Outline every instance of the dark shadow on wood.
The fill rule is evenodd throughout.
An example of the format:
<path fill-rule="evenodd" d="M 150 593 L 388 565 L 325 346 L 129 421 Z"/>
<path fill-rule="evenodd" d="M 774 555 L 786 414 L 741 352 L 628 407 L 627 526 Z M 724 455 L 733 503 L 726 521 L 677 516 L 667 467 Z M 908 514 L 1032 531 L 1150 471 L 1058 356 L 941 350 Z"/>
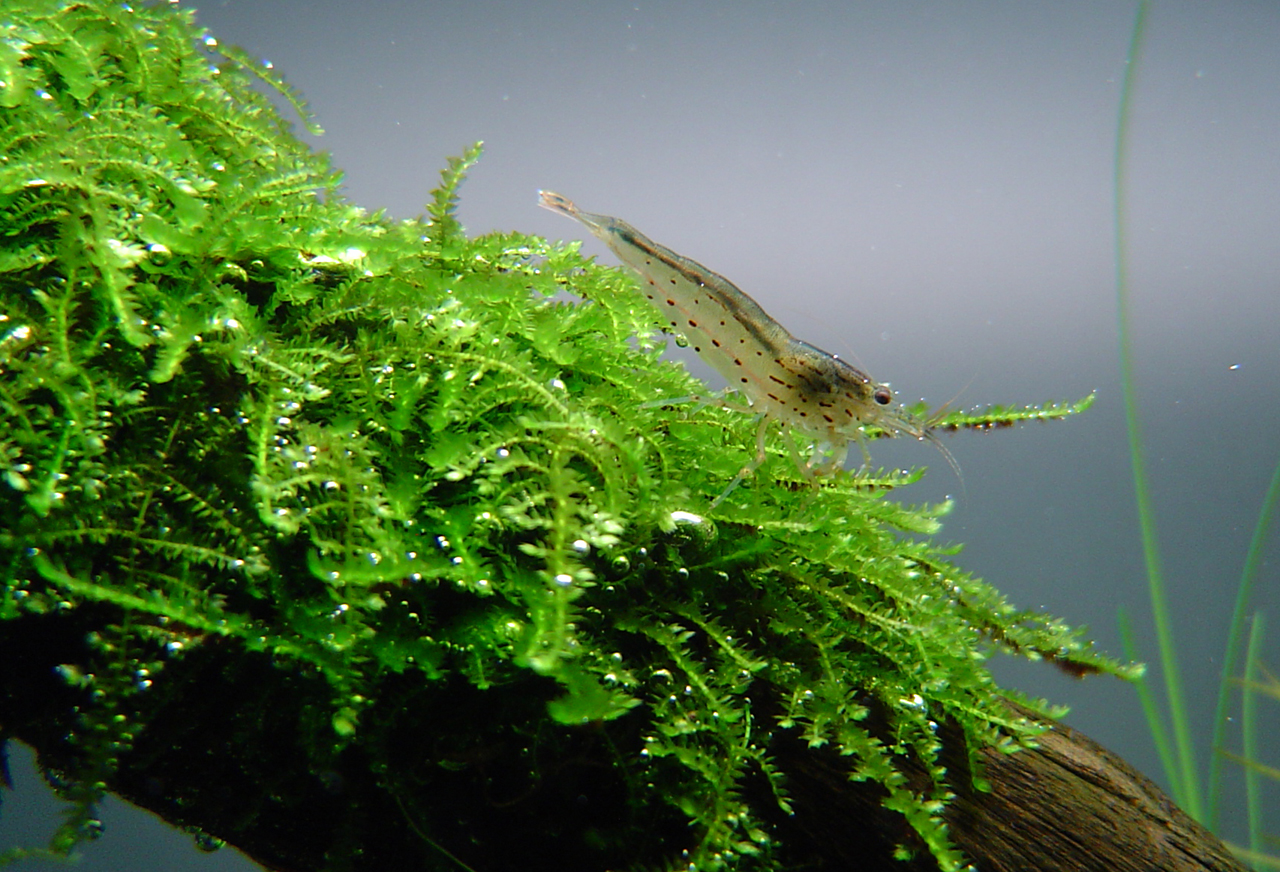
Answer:
<path fill-rule="evenodd" d="M 109 789 L 170 821 L 223 838 L 271 870 L 460 869 L 442 848 L 478 872 L 659 867 L 673 863 L 689 834 L 682 815 L 669 808 L 636 809 L 615 759 L 642 746 L 630 719 L 573 730 L 544 723 L 545 691 L 534 682 L 482 691 L 450 684 L 426 690 L 410 676 L 396 676 L 384 694 L 396 710 L 369 713 L 370 729 L 384 731 L 369 745 L 396 749 L 388 759 L 369 759 L 362 743 L 346 748 L 324 767 L 314 766 L 297 729 L 328 690 L 320 679 L 219 642 L 207 642 L 165 668 L 136 714 L 142 728 Z M 962 736 L 944 726 L 948 771 L 956 774 L 957 795 L 947 814 L 955 844 L 984 872 L 1244 871 L 1219 840 L 1182 813 L 1150 780 L 1079 732 L 1057 725 L 1032 749 L 1009 754 L 982 751 L 990 792 L 968 790 Z M 882 787 L 848 780 L 848 759 L 778 730 L 769 749 L 785 777 L 795 814 L 779 813 L 762 778 L 748 781 L 747 791 L 780 840 L 779 869 L 935 870 L 936 865 L 922 849 L 909 861 L 893 860 L 894 848 L 915 838 L 900 816 L 881 808 Z M 0 626 L 0 734 L 33 745 L 45 766 L 74 770 L 75 750 L 64 742 L 84 694 L 68 688 L 54 667 L 88 657 L 84 634 L 117 616 L 104 609 L 81 607 L 68 614 L 23 617 Z M 514 754 L 545 753 L 544 746 L 557 752 L 539 761 L 537 781 L 519 784 L 504 778 L 503 760 Z M 753 694 L 755 711 L 768 712 L 771 691 L 766 685 Z M 482 743 L 468 723 L 482 717 L 490 726 Z M 909 776 L 924 784 L 925 774 L 904 761 Z M 415 832 L 408 819 L 432 834 L 433 845 Z"/>

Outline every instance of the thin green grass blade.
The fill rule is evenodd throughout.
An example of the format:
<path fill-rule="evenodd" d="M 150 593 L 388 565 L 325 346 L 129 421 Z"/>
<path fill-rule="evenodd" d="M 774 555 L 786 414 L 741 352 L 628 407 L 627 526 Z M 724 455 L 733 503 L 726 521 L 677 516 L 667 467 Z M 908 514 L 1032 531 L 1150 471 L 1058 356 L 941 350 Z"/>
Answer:
<path fill-rule="evenodd" d="M 1250 630 L 1244 672 L 1244 688 L 1242 704 L 1242 749 L 1245 760 L 1260 761 L 1260 748 L 1257 732 L 1257 692 L 1251 689 L 1257 682 L 1265 625 L 1264 615 L 1260 612 L 1255 612 Z M 1246 767 L 1244 772 L 1248 829 L 1251 853 L 1261 854 L 1264 842 L 1261 774 L 1257 767 Z"/>
<path fill-rule="evenodd" d="M 1213 746 L 1216 750 L 1224 745 L 1229 706 L 1229 689 L 1238 674 L 1238 663 L 1245 620 L 1260 566 L 1267 535 L 1272 527 L 1277 504 L 1280 500 L 1280 464 L 1277 463 L 1253 533 L 1239 584 L 1229 630 L 1217 703 L 1215 709 L 1213 732 Z M 1210 762 L 1208 793 L 1208 826 L 1214 830 L 1218 821 L 1222 786 L 1222 755 L 1214 754 Z M 1246 701 L 1250 693 L 1246 690 Z"/>
<path fill-rule="evenodd" d="M 1280 870 L 1280 858 L 1266 853 L 1248 850 L 1239 847 L 1228 843 L 1229 847 L 1238 859 L 1245 863 L 1249 863 L 1254 870 Z"/>
<path fill-rule="evenodd" d="M 1165 724 L 1165 720 L 1157 702 L 1148 677 L 1144 674 L 1134 682 L 1144 714 L 1163 768 L 1167 775 L 1175 801 L 1181 805 L 1185 790 L 1179 778 L 1180 772 Z M 1126 660 L 1135 661 L 1138 656 L 1133 627 L 1126 610 L 1122 606 L 1118 611 L 1117 619 Z"/>
<path fill-rule="evenodd" d="M 1133 374 L 1131 326 L 1131 298 L 1128 277 L 1128 205 L 1125 195 L 1125 170 L 1129 154 L 1130 107 L 1134 86 L 1136 64 L 1143 40 L 1148 2 L 1140 0 L 1127 55 L 1121 90 L 1114 166 L 1116 290 L 1122 388 L 1134 484 L 1149 591 L 1175 747 L 1175 769 L 1165 762 L 1167 776 L 1182 787 L 1175 792 L 1180 805 L 1197 820 L 1203 820 L 1203 810 L 1182 682 L 1178 664 L 1148 484 Z"/>

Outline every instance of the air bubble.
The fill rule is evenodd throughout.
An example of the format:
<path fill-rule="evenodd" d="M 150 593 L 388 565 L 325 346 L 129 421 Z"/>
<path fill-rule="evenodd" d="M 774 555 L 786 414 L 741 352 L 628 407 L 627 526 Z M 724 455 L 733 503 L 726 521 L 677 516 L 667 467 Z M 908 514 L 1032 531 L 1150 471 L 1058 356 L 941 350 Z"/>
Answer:
<path fill-rule="evenodd" d="M 906 708 L 909 708 L 924 712 L 925 708 L 925 701 L 921 695 L 914 694 L 909 697 L 899 699 L 899 704 Z"/>
<path fill-rule="evenodd" d="M 566 573 L 560 573 L 555 576 L 554 580 L 556 584 L 562 587 L 566 587 L 572 584 L 573 580 L 572 576 Z"/>
<path fill-rule="evenodd" d="M 203 832 L 197 832 L 193 834 L 193 840 L 197 849 L 205 853 L 212 853 L 220 849 L 226 845 L 225 841 L 221 839 Z"/>

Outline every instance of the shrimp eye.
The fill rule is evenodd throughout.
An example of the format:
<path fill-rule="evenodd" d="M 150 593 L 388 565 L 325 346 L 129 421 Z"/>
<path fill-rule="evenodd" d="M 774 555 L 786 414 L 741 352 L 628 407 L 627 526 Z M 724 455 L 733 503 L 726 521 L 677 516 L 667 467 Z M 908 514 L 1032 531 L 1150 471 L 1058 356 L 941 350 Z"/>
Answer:
<path fill-rule="evenodd" d="M 881 386 L 873 390 L 872 398 L 877 404 L 886 405 L 892 401 L 892 393 L 887 387 Z"/>

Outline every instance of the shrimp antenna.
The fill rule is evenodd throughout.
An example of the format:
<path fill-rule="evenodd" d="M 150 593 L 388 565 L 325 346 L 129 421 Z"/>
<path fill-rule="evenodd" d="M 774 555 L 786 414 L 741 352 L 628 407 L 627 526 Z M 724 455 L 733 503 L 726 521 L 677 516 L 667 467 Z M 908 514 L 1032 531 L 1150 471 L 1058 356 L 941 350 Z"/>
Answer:
<path fill-rule="evenodd" d="M 960 466 L 952 454 L 942 442 L 932 424 L 927 424 L 921 431 L 920 438 L 932 444 L 943 456 L 955 474 L 961 487 L 962 496 L 968 496 Z"/>

